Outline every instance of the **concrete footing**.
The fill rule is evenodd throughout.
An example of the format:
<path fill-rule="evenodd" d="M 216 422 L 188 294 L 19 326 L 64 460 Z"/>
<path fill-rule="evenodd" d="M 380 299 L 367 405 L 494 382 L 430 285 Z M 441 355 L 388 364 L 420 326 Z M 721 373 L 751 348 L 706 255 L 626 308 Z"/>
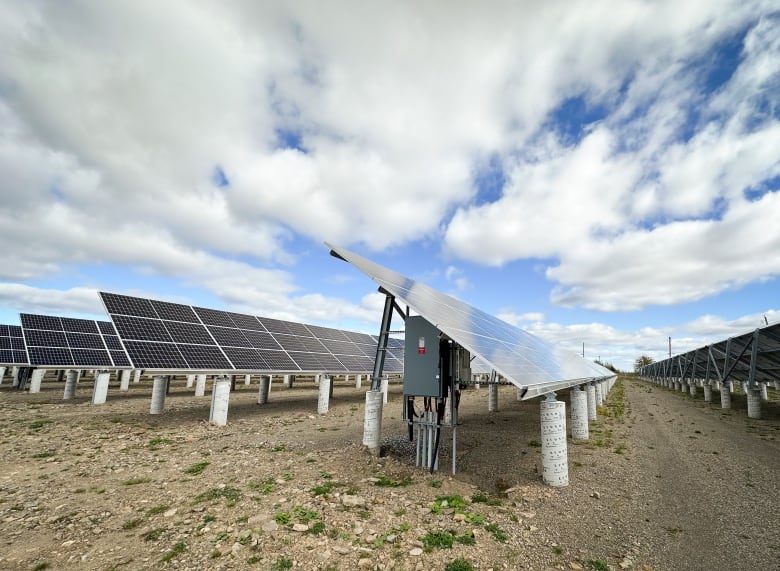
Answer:
<path fill-rule="evenodd" d="M 74 399 L 77 382 L 81 371 L 75 370 L 68 370 L 66 374 L 65 387 L 64 386 L 63 400 L 69 400 Z"/>
<path fill-rule="evenodd" d="M 32 373 L 30 381 L 29 390 L 29 394 L 39 393 L 41 389 L 42 380 L 46 372 L 45 369 L 35 369 Z"/>
<path fill-rule="evenodd" d="M 555 400 L 555 393 L 549 393 L 546 400 L 542 401 L 540 406 L 541 424 L 541 448 L 543 475 L 543 480 L 545 484 L 555 487 L 563 487 L 568 485 L 568 470 L 565 403 Z"/>
<path fill-rule="evenodd" d="M 268 400 L 270 384 L 270 376 L 266 375 L 260 375 L 257 402 L 259 404 L 266 404 Z"/>
<path fill-rule="evenodd" d="M 588 415 L 588 405 L 587 392 L 579 387 L 572 387 L 570 390 L 571 412 L 570 410 L 571 422 L 571 434 L 573 439 L 578 440 L 589 440 Z"/>
<path fill-rule="evenodd" d="M 706 383 L 703 386 L 704 394 L 704 398 L 705 402 L 711 402 L 712 400 L 712 388 L 710 384 Z"/>
<path fill-rule="evenodd" d="M 383 408 L 382 403 L 382 395 L 381 391 L 368 390 L 366 394 L 364 420 L 364 426 L 363 443 L 369 450 L 373 454 L 378 456 L 380 452 L 382 415 Z"/>
<path fill-rule="evenodd" d="M 103 404 L 106 402 L 109 385 L 110 375 L 109 371 L 101 371 L 96 373 L 94 382 L 92 404 Z"/>
<path fill-rule="evenodd" d="M 195 391 L 195 396 L 200 397 L 205 396 L 206 382 L 206 374 L 200 374 L 196 376 Z"/>
<path fill-rule="evenodd" d="M 721 401 L 721 409 L 731 409 L 731 392 L 729 386 L 722 386 L 720 393 Z"/>
<path fill-rule="evenodd" d="M 329 407 L 329 400 L 331 392 L 331 387 L 332 379 L 326 375 L 321 375 L 319 383 L 319 392 L 317 413 L 321 415 L 327 414 Z"/>
<path fill-rule="evenodd" d="M 488 386 L 488 412 L 498 412 L 498 385 L 495 383 L 490 383 Z"/>
<path fill-rule="evenodd" d="M 156 415 L 163 413 L 168 381 L 167 377 L 159 375 L 153 377 L 152 398 L 150 408 L 150 414 Z"/>
<path fill-rule="evenodd" d="M 227 421 L 231 388 L 231 381 L 230 377 L 224 375 L 215 378 L 213 382 L 212 397 L 209 422 L 218 426 L 225 426 Z"/>
<path fill-rule="evenodd" d="M 129 387 L 131 374 L 131 370 L 122 370 L 120 373 L 120 391 L 128 391 Z"/>
<path fill-rule="evenodd" d="M 597 420 L 597 407 L 595 393 L 595 385 L 592 383 L 588 383 L 586 386 L 586 393 L 588 412 L 588 420 Z"/>
<path fill-rule="evenodd" d="M 749 389 L 746 391 L 747 401 L 747 414 L 749 418 L 757 419 L 761 419 L 761 392 L 757 389 Z"/>

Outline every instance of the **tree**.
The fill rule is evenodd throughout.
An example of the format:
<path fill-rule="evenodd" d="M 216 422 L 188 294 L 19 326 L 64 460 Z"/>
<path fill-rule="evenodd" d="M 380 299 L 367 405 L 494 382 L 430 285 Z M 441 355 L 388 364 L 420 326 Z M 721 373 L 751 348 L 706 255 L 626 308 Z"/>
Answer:
<path fill-rule="evenodd" d="M 634 367 L 634 371 L 638 373 L 644 367 L 653 363 L 655 361 L 650 357 L 646 355 L 643 355 L 635 360 Z"/>

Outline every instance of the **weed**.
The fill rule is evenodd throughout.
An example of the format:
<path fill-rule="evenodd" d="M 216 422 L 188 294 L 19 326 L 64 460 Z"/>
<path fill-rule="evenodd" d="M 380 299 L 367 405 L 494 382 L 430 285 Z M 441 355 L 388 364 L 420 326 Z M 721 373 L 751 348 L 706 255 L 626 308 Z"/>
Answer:
<path fill-rule="evenodd" d="M 458 558 L 450 562 L 445 565 L 444 571 L 473 571 L 474 569 L 473 565 L 469 562 L 462 558 Z"/>
<path fill-rule="evenodd" d="M 289 512 L 277 512 L 274 516 L 275 522 L 280 525 L 286 525 L 290 523 L 292 516 Z"/>
<path fill-rule="evenodd" d="M 32 458 L 46 458 L 55 456 L 56 453 L 53 451 L 46 451 L 38 453 L 37 453 L 32 456 Z"/>
<path fill-rule="evenodd" d="M 252 565 L 262 562 L 262 558 L 258 556 L 253 556 L 249 558 L 246 561 L 247 564 Z"/>
<path fill-rule="evenodd" d="M 614 453 L 618 454 L 622 454 L 626 451 L 626 447 L 625 444 L 620 443 L 614 450 Z"/>
<path fill-rule="evenodd" d="M 160 437 L 156 437 L 151 439 L 148 443 L 148 447 L 153 450 L 158 448 L 162 445 L 166 445 L 173 444 L 173 440 L 166 438 Z"/>
<path fill-rule="evenodd" d="M 271 567 L 272 571 L 285 571 L 289 570 L 293 568 L 293 563 L 291 559 L 284 557 L 279 557 L 274 563 Z"/>
<path fill-rule="evenodd" d="M 185 469 L 184 472 L 186 474 L 193 475 L 197 475 L 203 472 L 203 471 L 210 463 L 205 461 L 204 462 L 200 462 L 192 465 Z"/>
<path fill-rule="evenodd" d="M 336 485 L 337 484 L 331 481 L 327 481 L 320 485 L 315 486 L 309 491 L 315 496 L 325 496 L 331 493 L 331 492 Z"/>
<path fill-rule="evenodd" d="M 481 492 L 477 492 L 479 493 L 472 495 L 472 503 L 483 503 L 490 506 L 500 506 L 501 504 L 500 499 L 490 496 Z"/>
<path fill-rule="evenodd" d="M 271 448 L 271 451 L 274 452 L 283 452 L 287 450 L 287 449 L 286 445 L 282 445 L 276 445 Z"/>
<path fill-rule="evenodd" d="M 327 480 L 332 480 L 333 478 L 332 474 L 326 472 L 322 472 L 320 475 L 321 478 Z"/>
<path fill-rule="evenodd" d="M 433 488 L 441 488 L 442 483 L 441 480 L 435 479 L 431 479 L 428 483 L 429 486 Z"/>
<path fill-rule="evenodd" d="M 166 530 L 163 528 L 156 528 L 142 535 L 144 541 L 158 541 L 162 534 Z"/>
<path fill-rule="evenodd" d="M 459 536 L 455 537 L 455 541 L 460 544 L 465 545 L 475 545 L 476 541 L 473 533 L 467 532 Z"/>
<path fill-rule="evenodd" d="M 447 508 L 462 509 L 467 506 L 465 499 L 459 495 L 451 495 L 447 496 L 438 496 L 431 506 L 432 513 L 440 513 L 442 509 Z"/>
<path fill-rule="evenodd" d="M 508 537 L 507 533 L 500 528 L 500 527 L 495 524 L 490 524 L 485 527 L 486 531 L 490 532 L 493 536 L 495 540 L 502 543 L 507 541 Z"/>
<path fill-rule="evenodd" d="M 136 477 L 137 478 L 132 478 L 127 480 L 123 482 L 123 485 L 129 486 L 132 485 L 136 485 L 141 484 L 148 483 L 152 480 L 150 478 Z"/>
<path fill-rule="evenodd" d="M 180 541 L 175 544 L 161 559 L 162 562 L 168 562 L 170 561 L 185 551 L 186 551 L 187 547 L 185 543 Z"/>
<path fill-rule="evenodd" d="M 609 571 L 609 566 L 605 563 L 599 560 L 588 560 L 584 562 L 587 567 L 592 570 L 597 571 Z"/>
<path fill-rule="evenodd" d="M 564 550 L 563 549 L 562 547 L 558 545 L 554 545 L 552 549 L 554 554 L 558 555 L 562 555 Z"/>
<path fill-rule="evenodd" d="M 205 501 L 211 501 L 221 499 L 225 499 L 229 507 L 235 504 L 241 497 L 241 493 L 239 489 L 226 486 L 222 487 L 213 488 L 197 496 L 194 500 L 195 504 Z"/>
<path fill-rule="evenodd" d="M 301 522 L 305 524 L 314 519 L 319 519 L 319 515 L 317 511 L 311 510 L 299 506 L 294 508 L 293 512 L 293 516 Z"/>
<path fill-rule="evenodd" d="M 151 516 L 152 515 L 156 515 L 161 514 L 165 512 L 169 509 L 169 505 L 160 505 L 155 507 L 154 507 L 147 510 L 146 514 Z"/>
<path fill-rule="evenodd" d="M 402 487 L 410 485 L 412 483 L 412 479 L 409 477 L 405 477 L 400 480 L 395 480 L 388 478 L 384 475 L 381 475 L 377 480 L 374 485 L 382 487 Z"/>
<path fill-rule="evenodd" d="M 206 524 L 210 523 L 215 522 L 217 518 L 215 516 L 209 515 L 207 515 L 203 517 L 203 523 Z"/>
<path fill-rule="evenodd" d="M 144 518 L 134 518 L 124 522 L 122 525 L 122 530 L 132 530 L 138 527 L 145 521 Z"/>
<path fill-rule="evenodd" d="M 465 521 L 471 524 L 476 525 L 480 525 L 480 526 L 484 524 L 485 520 L 484 516 L 482 514 L 474 513 L 465 514 L 466 519 Z"/>
<path fill-rule="evenodd" d="M 52 423 L 53 421 L 49 419 L 41 419 L 34 421 L 27 426 L 31 430 L 38 431 L 48 424 Z"/>
<path fill-rule="evenodd" d="M 37 564 L 33 567 L 33 571 L 42 571 L 42 570 L 50 568 L 50 563 L 46 562 L 48 561 L 44 561 Z"/>
<path fill-rule="evenodd" d="M 211 552 L 210 557 L 211 559 L 215 559 L 221 557 L 222 553 L 219 550 L 215 550 Z"/>
<path fill-rule="evenodd" d="M 309 533 L 314 535 L 318 535 L 324 532 L 325 530 L 325 524 L 321 521 L 317 521 L 311 526 L 310 527 L 308 531 Z"/>
<path fill-rule="evenodd" d="M 259 482 L 253 481 L 247 484 L 247 488 L 251 490 L 257 491 L 264 495 L 271 494 L 274 490 L 274 483 L 275 483 L 273 478 L 269 478 L 263 482 Z"/>
<path fill-rule="evenodd" d="M 448 531 L 441 531 L 437 532 L 431 532 L 420 538 L 425 548 L 430 551 L 434 548 L 438 548 L 440 549 L 452 547 L 455 539 L 453 534 Z"/>

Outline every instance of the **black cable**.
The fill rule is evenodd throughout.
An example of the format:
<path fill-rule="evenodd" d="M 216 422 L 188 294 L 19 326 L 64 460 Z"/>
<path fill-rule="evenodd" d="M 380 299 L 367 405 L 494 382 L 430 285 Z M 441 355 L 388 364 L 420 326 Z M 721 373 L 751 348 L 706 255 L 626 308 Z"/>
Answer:
<path fill-rule="evenodd" d="M 433 458 L 431 466 L 430 473 L 433 474 L 435 469 L 437 456 L 440 443 L 441 428 L 441 424 L 443 420 L 446 404 L 446 399 L 442 399 L 438 406 L 437 415 L 437 425 L 435 442 L 433 455 L 432 458 Z"/>

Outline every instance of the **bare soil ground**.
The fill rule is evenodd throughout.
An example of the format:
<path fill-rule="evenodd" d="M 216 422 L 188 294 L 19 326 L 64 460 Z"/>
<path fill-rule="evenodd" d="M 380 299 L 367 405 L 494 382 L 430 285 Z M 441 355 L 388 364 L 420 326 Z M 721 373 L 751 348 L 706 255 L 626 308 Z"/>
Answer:
<path fill-rule="evenodd" d="M 717 391 L 712 404 L 634 380 L 620 380 L 591 430 L 589 443 L 569 443 L 570 486 L 557 490 L 541 484 L 539 401 L 517 402 L 514 387 L 500 387 L 499 412 L 487 413 L 487 389 L 463 391 L 457 449 L 458 475 L 450 476 L 451 432 L 442 433 L 441 471 L 434 474 L 415 468 L 401 415 L 401 386 L 392 384 L 383 422 L 383 457 L 372 457 L 361 448 L 365 389 L 338 380 L 328 415 L 317 415 L 317 390 L 310 380 L 287 390 L 274 382 L 268 405 L 256 405 L 257 385 L 239 385 L 231 397 L 228 427 L 208 425 L 209 396 L 196 398 L 181 378 L 174 381 L 163 415 L 149 416 L 151 382 L 147 377 L 123 394 L 113 382 L 106 405 L 90 405 L 91 381 L 80 382 L 75 401 L 61 401 L 63 385 L 49 375 L 39 395 L 16 391 L 5 382 L 0 389 L 0 568 L 5 569 L 365 569 L 404 570 L 592 569 L 691 570 L 780 568 L 780 510 L 776 488 L 780 458 L 780 396 L 770 389 L 770 403 L 764 403 L 764 420 L 747 419 L 744 395 L 734 395 L 733 411 L 721 411 Z"/>

